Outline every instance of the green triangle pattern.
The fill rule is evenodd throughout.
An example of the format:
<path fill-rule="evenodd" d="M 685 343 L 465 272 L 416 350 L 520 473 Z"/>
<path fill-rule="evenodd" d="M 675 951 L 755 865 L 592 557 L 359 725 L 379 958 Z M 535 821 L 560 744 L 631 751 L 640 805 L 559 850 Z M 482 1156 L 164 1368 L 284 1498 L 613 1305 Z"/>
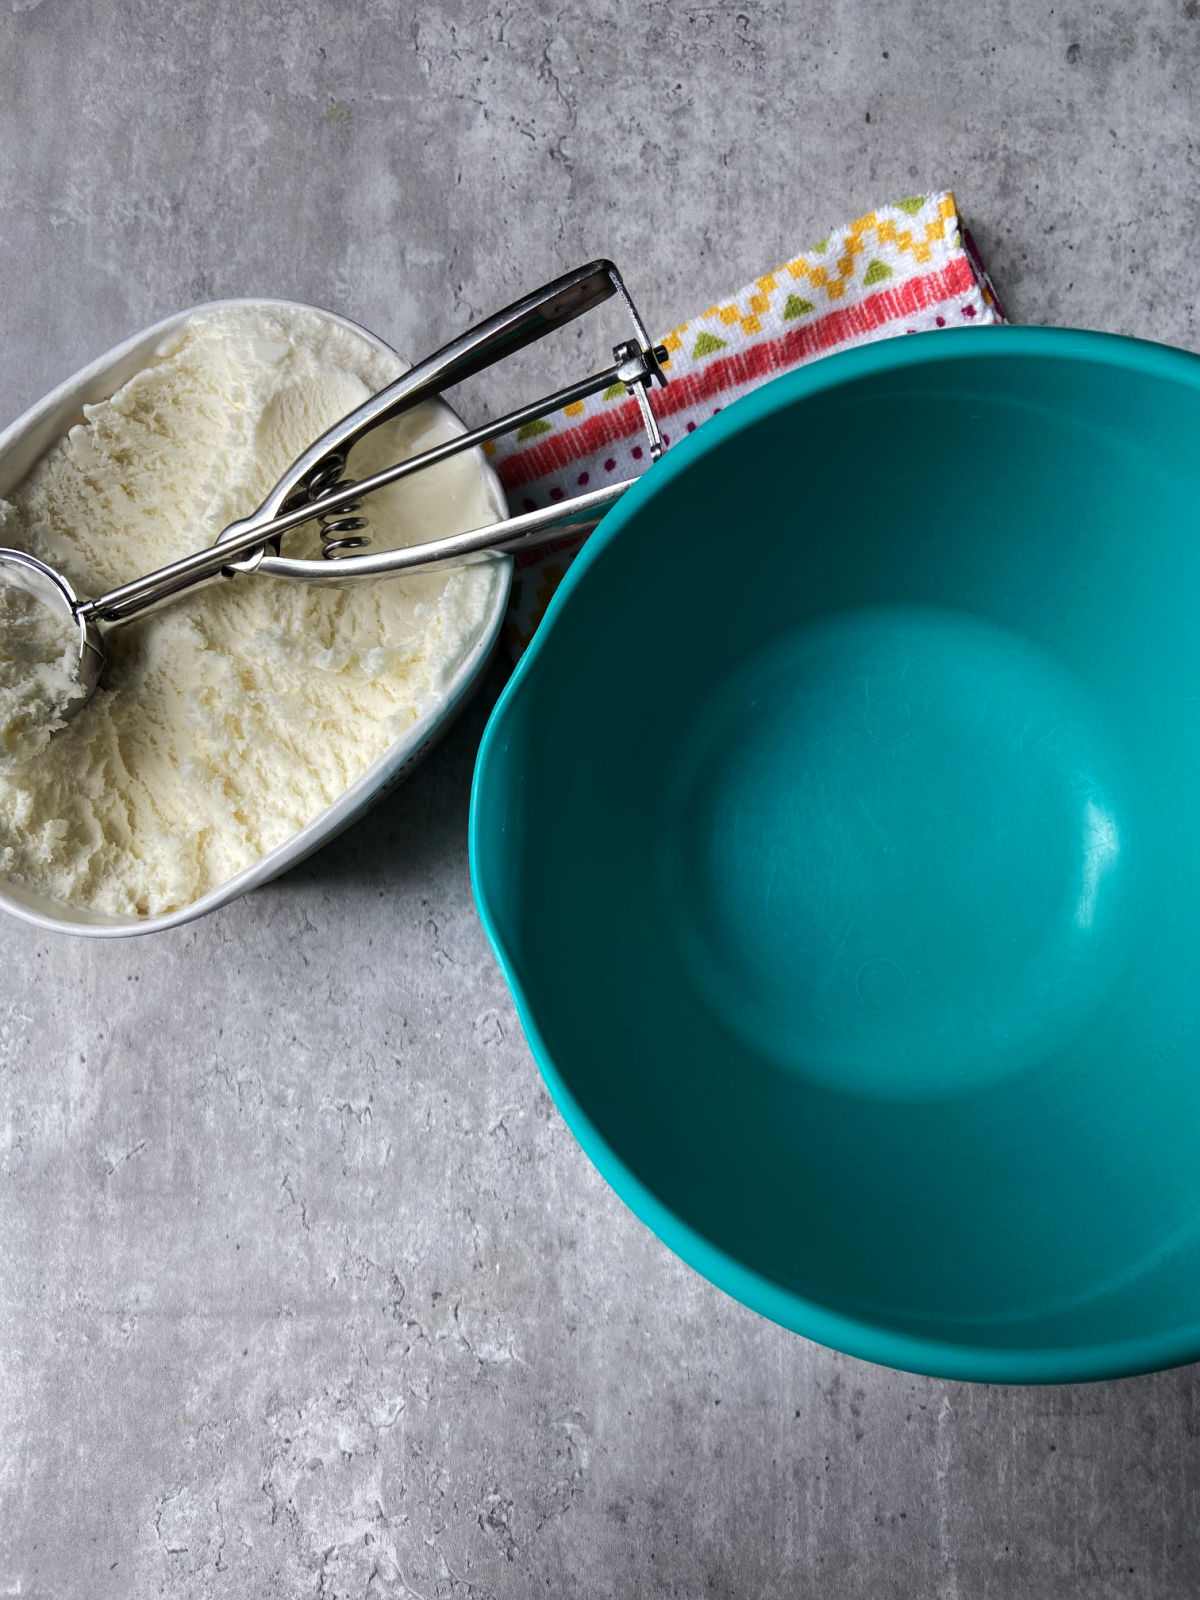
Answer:
<path fill-rule="evenodd" d="M 828 246 L 829 240 L 829 235 L 827 235 L 811 247 L 811 253 L 820 254 L 824 254 Z"/>
<path fill-rule="evenodd" d="M 896 202 L 897 208 L 903 211 L 910 216 L 915 216 L 925 203 L 927 196 L 918 196 L 900 200 Z"/>
<path fill-rule="evenodd" d="M 544 419 L 537 419 L 524 424 L 518 431 L 516 437 L 518 442 L 553 431 L 553 425 Z"/>
<path fill-rule="evenodd" d="M 606 401 L 618 398 L 622 396 L 626 393 L 626 386 L 622 383 L 618 382 L 607 387 L 603 392 L 601 398 Z"/>
<path fill-rule="evenodd" d="M 789 294 L 782 313 L 782 320 L 791 320 L 813 311 L 815 308 L 813 303 L 794 294 Z"/>
<path fill-rule="evenodd" d="M 707 331 L 701 331 L 695 343 L 692 354 L 692 359 L 699 359 L 727 346 L 726 341 Z"/>
<path fill-rule="evenodd" d="M 889 278 L 893 277 L 893 269 L 883 261 L 877 258 L 870 260 L 863 278 L 864 285 L 870 286 Z"/>

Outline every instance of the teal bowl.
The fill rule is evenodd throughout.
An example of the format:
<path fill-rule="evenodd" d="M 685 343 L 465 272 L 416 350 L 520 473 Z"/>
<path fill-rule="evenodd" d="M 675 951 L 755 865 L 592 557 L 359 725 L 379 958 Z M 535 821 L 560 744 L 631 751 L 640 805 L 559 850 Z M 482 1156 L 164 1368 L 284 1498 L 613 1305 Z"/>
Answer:
<path fill-rule="evenodd" d="M 582 1145 L 625 1202 L 677 1253 L 732 1296 L 803 1335 L 877 1362 L 950 1377 L 1007 1381 L 1100 1379 L 1200 1357 L 1200 358 L 1147 343 L 1063 330 L 999 328 L 901 338 L 831 358 L 771 382 L 678 443 L 607 517 L 568 576 L 487 726 L 474 782 L 470 846 L 477 904 L 549 1088 Z"/>

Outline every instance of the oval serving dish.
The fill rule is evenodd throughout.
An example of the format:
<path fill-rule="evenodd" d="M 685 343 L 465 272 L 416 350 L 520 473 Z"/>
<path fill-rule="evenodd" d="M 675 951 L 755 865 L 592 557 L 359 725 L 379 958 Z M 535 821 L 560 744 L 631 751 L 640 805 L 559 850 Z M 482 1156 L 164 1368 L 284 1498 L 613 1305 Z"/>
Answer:
<path fill-rule="evenodd" d="M 44 929 L 98 937 L 118 937 L 164 930 L 194 920 L 288 870 L 337 834 L 399 782 L 445 729 L 476 684 L 500 633 L 511 581 L 511 557 L 497 555 L 499 578 L 481 629 L 445 683 L 441 697 L 336 801 L 274 850 L 194 902 L 167 913 L 142 917 L 111 915 L 57 902 L 0 878 L 0 908 Z M 300 303 L 275 299 L 245 299 L 205 303 L 171 316 L 127 340 L 68 379 L 0 433 L 0 499 L 12 491 L 53 444 L 82 418 L 82 407 L 108 398 L 152 360 L 159 345 L 193 318 L 226 308 L 293 309 Z M 301 308 L 352 332 L 374 351 L 396 355 L 384 341 L 347 318 L 305 305 Z M 498 521 L 507 514 L 503 491 L 481 451 L 471 453 Z M 432 402 L 461 430 L 464 425 L 443 401 Z"/>

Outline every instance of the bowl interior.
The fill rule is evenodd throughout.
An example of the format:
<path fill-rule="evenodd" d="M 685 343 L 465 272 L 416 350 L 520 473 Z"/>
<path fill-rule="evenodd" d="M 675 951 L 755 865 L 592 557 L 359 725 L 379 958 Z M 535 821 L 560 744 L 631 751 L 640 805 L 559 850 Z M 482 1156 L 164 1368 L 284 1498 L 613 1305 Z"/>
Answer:
<path fill-rule="evenodd" d="M 550 1081 L 605 1172 L 669 1241 L 720 1283 L 800 1330 L 897 1364 L 990 1377 L 1089 1376 L 1200 1352 L 1200 1001 L 1200 653 L 1197 509 L 1200 392 L 1194 358 L 1098 336 L 999 330 L 917 338 L 890 352 L 862 351 L 777 381 L 674 450 L 595 539 L 491 724 L 476 781 L 473 840 L 477 894 Z"/>

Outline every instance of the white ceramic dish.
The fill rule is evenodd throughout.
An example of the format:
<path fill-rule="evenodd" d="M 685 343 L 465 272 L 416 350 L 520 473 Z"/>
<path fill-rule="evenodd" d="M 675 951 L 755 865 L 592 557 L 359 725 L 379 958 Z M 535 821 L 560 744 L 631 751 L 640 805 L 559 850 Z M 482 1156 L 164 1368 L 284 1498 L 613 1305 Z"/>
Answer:
<path fill-rule="evenodd" d="M 120 937 L 159 931 L 192 921 L 288 870 L 338 833 L 397 784 L 447 726 L 477 682 L 498 638 L 507 603 L 512 571 L 511 557 L 496 555 L 503 573 L 477 638 L 447 682 L 442 696 L 336 801 L 276 849 L 191 904 L 171 912 L 148 917 L 114 916 L 56 902 L 0 877 L 0 908 L 42 929 L 96 937 Z M 120 344 L 64 382 L 0 433 L 0 499 L 10 493 L 51 446 L 82 418 L 83 405 L 104 401 L 148 363 L 160 342 L 195 316 L 228 306 L 293 307 L 298 303 L 276 299 L 240 300 L 199 305 L 167 318 Z M 508 515 L 503 492 L 483 453 L 475 450 L 472 455 L 494 505 L 496 521 Z M 395 355 L 384 341 L 347 319 L 311 306 L 304 308 L 359 335 L 373 349 Z M 437 401 L 459 423 L 452 409 Z"/>

